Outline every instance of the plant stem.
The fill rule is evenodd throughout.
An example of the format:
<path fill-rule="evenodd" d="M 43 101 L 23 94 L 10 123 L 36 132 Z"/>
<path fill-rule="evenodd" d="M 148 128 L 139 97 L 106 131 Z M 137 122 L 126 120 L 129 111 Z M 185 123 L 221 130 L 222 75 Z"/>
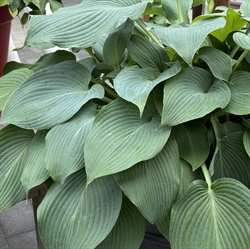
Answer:
<path fill-rule="evenodd" d="M 216 140 L 218 136 L 219 138 L 219 133 L 218 120 L 216 115 L 213 115 L 210 119 L 210 120 L 212 124 L 213 129 L 215 134 Z"/>
<path fill-rule="evenodd" d="M 204 163 L 201 167 L 203 174 L 205 178 L 206 183 L 207 183 L 209 188 L 211 188 L 212 183 L 211 178 L 211 177 L 207 168 L 205 164 Z"/>
<path fill-rule="evenodd" d="M 93 83 L 102 85 L 105 91 L 115 98 L 115 99 L 119 97 L 116 92 L 115 92 L 105 84 L 102 82 L 100 82 L 92 77 L 91 78 L 91 82 L 93 82 Z"/>
<path fill-rule="evenodd" d="M 145 24 L 142 20 L 141 18 L 140 18 L 136 20 L 136 22 L 143 30 L 152 40 L 153 41 L 158 45 L 163 48 L 165 47 L 160 43 L 160 42 L 151 31 L 148 30 L 146 25 Z"/>
<path fill-rule="evenodd" d="M 243 52 L 238 59 L 233 68 L 233 72 L 234 72 L 241 62 L 243 60 L 250 50 L 244 50 Z"/>
<path fill-rule="evenodd" d="M 230 54 L 230 57 L 233 58 L 237 52 L 239 50 L 240 46 L 236 45 L 233 49 Z M 248 35 L 250 32 L 250 27 L 249 27 L 246 32 L 245 34 Z"/>
<path fill-rule="evenodd" d="M 101 100 L 103 101 L 107 103 L 113 102 L 112 101 L 112 99 L 108 98 L 109 97 L 105 97 Z"/>
<path fill-rule="evenodd" d="M 86 48 L 85 47 L 85 51 L 97 62 L 95 63 L 100 63 L 100 62 L 96 56 L 95 55 L 94 53 L 93 55 L 92 48 L 90 47 Z"/>

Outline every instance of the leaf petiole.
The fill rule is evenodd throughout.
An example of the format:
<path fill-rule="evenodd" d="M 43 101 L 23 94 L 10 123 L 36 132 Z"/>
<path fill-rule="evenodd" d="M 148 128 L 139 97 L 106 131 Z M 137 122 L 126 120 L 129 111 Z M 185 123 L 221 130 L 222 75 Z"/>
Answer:
<path fill-rule="evenodd" d="M 153 41 L 158 45 L 163 48 L 165 47 L 160 43 L 160 42 L 151 31 L 148 30 L 146 25 L 145 24 L 142 20 L 141 18 L 140 18 L 136 20 L 136 22 L 142 29 L 152 40 Z"/>
<path fill-rule="evenodd" d="M 204 163 L 201 167 L 203 174 L 205 178 L 205 180 L 208 185 L 209 189 L 211 188 L 212 183 L 210 174 L 205 164 Z"/>

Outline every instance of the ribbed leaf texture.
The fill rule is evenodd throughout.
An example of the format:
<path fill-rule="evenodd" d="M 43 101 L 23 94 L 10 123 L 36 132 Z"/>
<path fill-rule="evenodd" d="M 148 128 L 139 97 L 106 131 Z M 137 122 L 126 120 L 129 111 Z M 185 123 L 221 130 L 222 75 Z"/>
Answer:
<path fill-rule="evenodd" d="M 11 123 L 23 128 L 32 129 L 48 129 L 53 127 L 66 121 L 74 115 L 85 103 L 94 98 L 104 98 L 104 90 L 102 86 L 98 85 L 94 85 L 89 89 L 89 84 L 92 73 L 79 63 L 71 61 L 67 61 L 52 66 L 46 69 L 37 72 L 27 80 L 12 94 L 7 103 L 3 114 L 2 121 L 4 123 Z"/>
<path fill-rule="evenodd" d="M 170 138 L 160 153 L 153 158 L 139 163 L 127 170 L 114 175 L 115 178 L 121 187 L 126 196 L 130 199 L 150 223 L 154 223 L 162 221 L 167 215 L 170 209 L 173 204 L 177 194 L 180 182 L 180 166 L 178 149 L 176 141 Z"/>
<path fill-rule="evenodd" d="M 36 186 L 40 185 L 44 182 L 50 177 L 45 164 L 46 147 L 45 142 L 45 135 L 46 137 L 48 131 L 46 130 L 42 130 L 44 131 L 38 131 L 33 138 L 29 145 L 27 149 L 27 159 L 21 178 L 22 184 L 26 192 L 27 195 L 29 191 L 29 190 Z"/>
<path fill-rule="evenodd" d="M 242 184 L 234 179 L 223 178 L 214 182 L 210 189 L 204 181 L 198 180 L 192 183 L 188 191 L 184 197 L 174 205 L 171 212 L 170 231 L 170 240 L 172 249 L 209 249 L 214 248 L 218 249 L 235 248 L 248 249 L 250 246 L 250 235 L 249 231 L 250 217 L 250 190 Z"/>
<path fill-rule="evenodd" d="M 177 61 L 172 67 L 160 73 L 156 69 L 150 68 L 146 68 L 142 69 L 137 66 L 128 67 L 121 71 L 115 79 L 114 82 L 114 86 L 117 93 L 124 99 L 137 105 L 140 111 L 140 115 L 142 115 L 145 106 L 149 95 L 155 86 L 164 81 L 174 76 L 180 72 L 181 68 L 180 64 Z"/>
<path fill-rule="evenodd" d="M 105 239 L 112 229 L 116 222 L 122 205 L 122 193 L 119 187 L 113 178 L 109 176 L 98 179 L 86 188 L 86 175 L 83 169 L 70 176 L 64 184 L 63 187 L 57 183 L 53 183 L 49 189 L 43 201 L 38 208 L 38 222 L 40 235 L 46 249 L 67 249 L 71 248 L 78 249 L 84 248 L 93 249 L 101 242 Z"/>
<path fill-rule="evenodd" d="M 25 199 L 25 191 L 20 180 L 25 164 L 27 157 L 27 149 L 34 135 L 34 132 L 30 130 L 24 130 L 13 125 L 9 125 L 4 128 L 0 130 L 0 187 L 0 194 L 1 198 L 0 207 L 0 213 L 10 207 L 24 199 Z"/>
<path fill-rule="evenodd" d="M 140 246 L 144 237 L 145 231 L 145 219 L 134 205 L 124 196 L 121 210 L 117 221 L 115 225 L 110 233 L 106 238 L 96 249 L 118 248 L 121 249 L 138 249 Z"/>
<path fill-rule="evenodd" d="M 32 17 L 29 30 L 28 31 L 28 35 L 25 42 L 25 46 L 35 46 L 39 45 L 43 47 L 51 47 L 55 45 L 61 47 L 81 47 L 86 48 L 95 44 L 102 34 L 107 34 L 114 30 L 122 18 L 126 17 L 136 21 L 143 13 L 148 3 L 153 1 L 151 0 L 142 1 L 140 0 L 98 0 L 94 1 L 90 0 L 85 0 L 79 4 L 74 6 L 63 8 L 48 16 L 36 16 Z M 67 35 L 67 39 L 62 39 L 62 33 Z"/>
<path fill-rule="evenodd" d="M 246 115 L 250 114 L 250 83 L 249 85 L 250 79 L 250 74 L 249 72 L 241 71 L 242 72 L 237 72 L 233 74 L 230 80 L 232 83 L 229 87 L 231 91 L 231 97 L 230 101 L 224 110 L 227 112 L 237 115 Z"/>
<path fill-rule="evenodd" d="M 152 158 L 159 153 L 167 141 L 170 134 L 171 129 L 168 125 L 159 129 L 160 125 L 160 116 L 153 105 L 149 103 L 145 108 L 144 115 L 140 119 L 139 111 L 136 106 L 122 99 L 118 98 L 102 109 L 96 117 L 94 124 L 86 141 L 84 148 L 85 165 L 89 183 L 98 177 L 105 175 L 113 174 L 122 171 L 131 167 L 138 162 Z"/>
<path fill-rule="evenodd" d="M 94 103 L 90 102 L 85 105 L 82 108 L 73 118 L 63 124 L 57 126 L 51 129 L 46 137 L 46 166 L 48 170 L 50 175 L 53 179 L 55 181 L 63 184 L 67 177 L 71 174 L 75 172 L 84 167 L 84 146 L 86 138 L 91 128 L 94 121 L 97 111 L 97 107 Z"/>
<path fill-rule="evenodd" d="M 162 43 L 173 48 L 191 67 L 193 57 L 196 52 L 200 47 L 208 34 L 215 30 L 223 27 L 226 23 L 224 17 L 219 17 L 212 20 L 200 20 L 194 23 L 187 27 L 171 27 L 167 28 L 163 27 L 155 27 L 154 30 L 160 39 Z M 184 45 L 183 41 L 189 41 L 189 42 Z"/>
<path fill-rule="evenodd" d="M 213 83 L 213 78 L 211 74 L 207 71 L 201 68 L 194 68 L 187 68 L 183 70 L 177 75 L 166 81 L 164 89 L 163 107 L 162 114 L 162 125 L 168 125 L 172 126 L 176 125 L 195 119 L 202 117 L 210 113 L 214 110 L 218 108 L 224 108 L 228 103 L 230 99 L 231 93 L 229 88 L 226 83 L 216 79 Z"/>

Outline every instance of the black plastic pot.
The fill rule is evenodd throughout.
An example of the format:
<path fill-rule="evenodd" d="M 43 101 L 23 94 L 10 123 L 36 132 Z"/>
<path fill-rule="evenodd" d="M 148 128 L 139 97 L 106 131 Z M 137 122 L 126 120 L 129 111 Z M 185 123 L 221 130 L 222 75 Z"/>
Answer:
<path fill-rule="evenodd" d="M 159 232 L 156 226 L 151 224 L 148 222 L 146 222 L 146 233 L 142 244 L 140 248 L 141 249 L 171 249 L 169 241 Z"/>

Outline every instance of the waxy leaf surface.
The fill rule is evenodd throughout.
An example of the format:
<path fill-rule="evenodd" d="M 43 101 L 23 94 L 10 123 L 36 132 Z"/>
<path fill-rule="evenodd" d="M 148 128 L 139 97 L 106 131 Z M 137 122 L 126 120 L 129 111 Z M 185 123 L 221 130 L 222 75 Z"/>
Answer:
<path fill-rule="evenodd" d="M 159 154 L 158 154 L 153 158 L 146 161 L 140 162 L 129 169 L 116 174 L 114 176 L 124 193 L 139 210 L 150 223 L 154 223 L 162 221 L 167 215 L 170 209 L 173 204 L 177 194 L 180 182 L 180 166 L 178 149 L 176 141 L 173 139 L 169 139 L 164 147 Z"/>
<path fill-rule="evenodd" d="M 9 125 L 0 130 L 0 166 L 0 194 L 1 198 L 0 207 L 0 212 L 1 212 L 12 206 L 17 203 L 25 199 L 25 193 L 24 189 L 20 180 L 25 164 L 27 157 L 27 149 L 34 135 L 34 132 L 30 130 L 24 130 L 13 125 Z"/>
<path fill-rule="evenodd" d="M 230 79 L 231 80 L 229 81 L 233 83 L 229 86 L 231 93 L 231 97 L 230 101 L 224 110 L 227 112 L 237 115 L 246 115 L 250 114 L 250 83 L 249 85 L 250 79 L 250 74 L 249 72 L 241 71 L 242 72 L 238 72 L 234 73 Z"/>
<path fill-rule="evenodd" d="M 195 119 L 202 117 L 209 113 L 218 108 L 224 108 L 228 104 L 231 95 L 230 90 L 226 83 L 219 80 L 213 81 L 212 75 L 207 71 L 201 68 L 186 68 L 177 75 L 166 81 L 164 89 L 163 107 L 162 114 L 162 125 L 168 125 L 172 126 L 176 125 Z"/>
<path fill-rule="evenodd" d="M 30 189 L 41 184 L 47 180 L 50 177 L 45 164 L 46 147 L 45 142 L 45 138 L 48 131 L 46 130 L 42 130 L 44 131 L 38 131 L 33 138 L 29 145 L 27 149 L 27 160 L 26 160 L 24 169 L 21 177 L 21 181 L 26 192 L 26 194 L 28 194 Z"/>
<path fill-rule="evenodd" d="M 157 112 L 154 106 L 149 103 L 146 107 L 144 113 L 140 119 L 139 109 L 134 105 L 122 99 L 118 98 L 102 109 L 96 117 L 92 128 L 84 146 L 84 153 L 86 170 L 88 178 L 88 183 L 101 176 L 113 174 L 122 171 L 131 167 L 138 162 L 152 158 L 159 153 L 167 141 L 170 134 L 171 129 L 168 125 L 159 129 L 160 123 L 160 116 Z"/>
<path fill-rule="evenodd" d="M 141 244 L 145 234 L 145 219 L 134 205 L 123 195 L 123 201 L 121 210 L 117 221 L 115 225 L 110 233 L 100 245 L 98 245 L 96 249 L 118 248 L 121 249 L 138 249 Z"/>
<path fill-rule="evenodd" d="M 12 94 L 7 103 L 5 109 L 2 122 L 15 124 L 23 128 L 32 129 L 48 129 L 64 122 L 73 116 L 85 103 L 94 98 L 104 98 L 104 89 L 99 85 L 93 85 L 90 89 L 89 86 L 91 75 L 90 71 L 80 64 L 72 61 L 66 61 L 37 72 L 27 80 Z"/>
<path fill-rule="evenodd" d="M 95 118 L 97 111 L 97 106 L 93 103 L 89 102 L 81 108 L 79 112 L 72 118 L 68 121 L 51 129 L 46 137 L 46 145 L 47 149 L 46 156 L 46 163 L 49 173 L 53 180 L 62 184 L 66 179 L 69 175 L 75 172 L 84 167 L 84 155 L 83 151 L 86 138 L 91 128 Z"/>
<path fill-rule="evenodd" d="M 57 183 L 53 183 L 49 189 L 43 201 L 40 205 L 38 211 L 38 225 L 41 238 L 46 248 L 51 249 L 88 248 L 94 249 L 101 242 L 105 239 L 112 229 L 116 222 L 121 208 L 122 200 L 122 193 L 119 187 L 115 181 L 111 176 L 99 178 L 86 188 L 86 175 L 83 169 L 70 176 L 62 186 Z"/>
<path fill-rule="evenodd" d="M 172 48 L 192 67 L 192 60 L 196 52 L 200 47 L 209 33 L 219 28 L 222 28 L 225 24 L 225 20 L 223 17 L 219 17 L 212 20 L 208 19 L 200 20 L 192 24 L 188 27 L 167 27 L 169 28 L 163 27 L 155 27 L 154 30 L 162 43 Z M 184 45 L 183 41 L 189 41 Z"/>
<path fill-rule="evenodd" d="M 180 64 L 177 61 L 172 67 L 160 73 L 154 69 L 150 68 L 146 68 L 142 69 L 137 66 L 128 67 L 121 71 L 115 79 L 114 84 L 115 89 L 119 96 L 128 101 L 133 103 L 138 106 L 140 111 L 140 115 L 142 115 L 145 106 L 149 95 L 155 86 L 164 81 L 174 76 L 180 72 L 181 68 Z"/>
<path fill-rule="evenodd" d="M 171 248 L 176 249 L 192 249 L 196 248 L 209 249 L 214 248 L 218 249 L 231 248 L 240 248 L 245 249 L 249 248 L 250 244 L 249 224 L 250 220 L 250 190 L 239 182 L 233 179 L 222 178 L 214 182 L 210 189 L 204 181 L 198 180 L 192 183 L 188 191 L 184 197 L 174 205 L 171 211 L 170 232 L 170 236 Z"/>
<path fill-rule="evenodd" d="M 30 27 L 28 31 L 28 35 L 25 42 L 25 46 L 35 46 L 39 45 L 46 48 L 56 45 L 60 47 L 82 47 L 86 48 L 95 44 L 101 35 L 109 33 L 115 29 L 121 18 L 127 17 L 133 20 L 140 18 L 149 2 L 153 0 L 140 1 L 142 0 L 98 0 L 94 1 L 90 0 L 85 0 L 79 4 L 74 6 L 62 8 L 50 15 L 44 15 L 34 16 L 31 18 Z M 68 39 L 62 39 L 62 34 L 66 35 Z"/>

